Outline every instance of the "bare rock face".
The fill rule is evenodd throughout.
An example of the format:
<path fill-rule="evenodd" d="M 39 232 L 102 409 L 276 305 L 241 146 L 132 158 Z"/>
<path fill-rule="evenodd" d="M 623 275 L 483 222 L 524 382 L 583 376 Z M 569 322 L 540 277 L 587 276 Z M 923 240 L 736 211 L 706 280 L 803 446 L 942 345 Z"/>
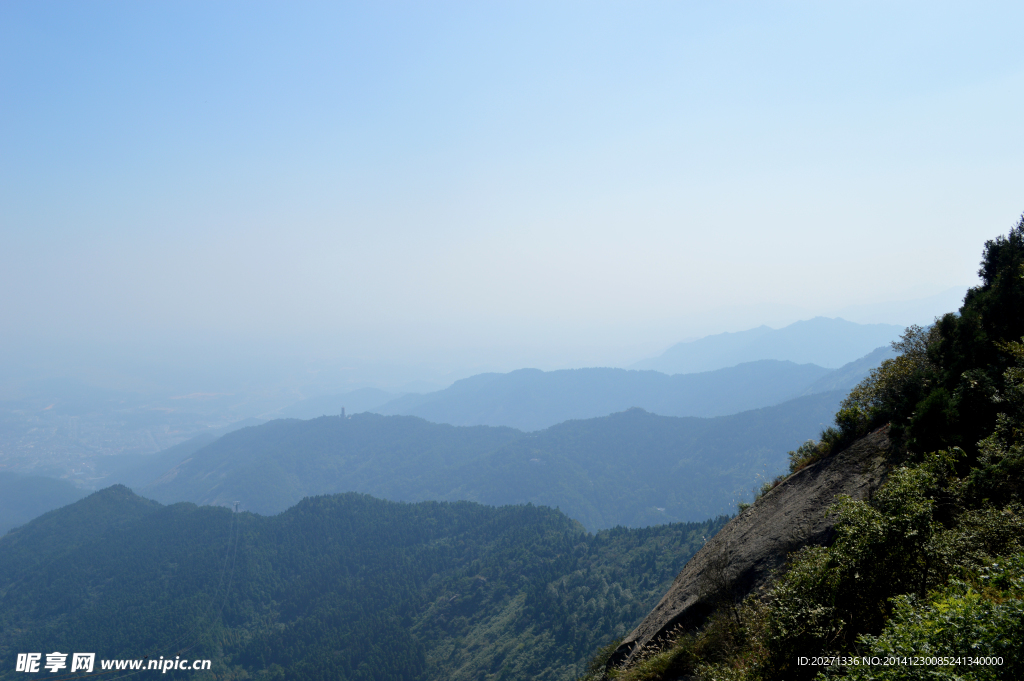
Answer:
<path fill-rule="evenodd" d="M 774 570 L 784 563 L 789 553 L 809 544 L 826 544 L 831 538 L 833 520 L 826 511 L 837 495 L 845 494 L 855 499 L 866 499 L 883 482 L 886 472 L 886 454 L 890 447 L 886 426 L 866 436 L 846 449 L 791 475 L 729 523 L 687 563 L 661 601 L 636 629 L 626 637 L 609 660 L 610 668 L 627 664 L 644 648 L 663 639 L 672 631 L 694 629 L 702 625 L 724 594 L 737 600 L 766 583 Z"/>

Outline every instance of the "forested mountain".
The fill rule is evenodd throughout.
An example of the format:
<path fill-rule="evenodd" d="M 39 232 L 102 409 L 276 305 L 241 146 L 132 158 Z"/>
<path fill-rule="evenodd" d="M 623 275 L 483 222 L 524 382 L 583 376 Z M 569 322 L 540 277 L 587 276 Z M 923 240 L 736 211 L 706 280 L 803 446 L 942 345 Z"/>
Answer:
<path fill-rule="evenodd" d="M 528 431 L 540 430 L 571 419 L 593 418 L 637 407 L 659 415 L 713 417 L 774 405 L 805 393 L 810 385 L 829 374 L 830 370 L 811 364 L 798 365 L 791 362 L 760 361 L 705 373 L 670 376 L 659 372 L 604 368 L 590 368 L 544 372 L 536 369 L 523 369 L 504 374 L 481 374 L 458 381 L 445 390 L 421 395 L 407 395 L 374 408 L 374 412 L 387 415 L 413 415 L 437 423 L 468 426 L 473 425 L 507 426 Z"/>
<path fill-rule="evenodd" d="M 567 422 L 533 434 L 507 428 L 461 427 L 430 423 L 414 417 L 358 414 L 348 418 L 324 417 L 308 421 L 282 420 L 232 433 L 199 450 L 141 492 L 160 501 L 228 505 L 238 499 L 246 509 L 265 514 L 278 513 L 309 495 L 353 491 L 401 501 L 465 499 L 493 505 L 531 503 L 557 507 L 592 530 L 622 525 L 635 527 L 674 521 L 695 521 L 734 511 L 737 502 L 749 496 L 753 487 L 785 466 L 787 449 L 815 435 L 828 420 L 843 394 L 834 392 L 799 398 L 777 406 L 711 419 L 662 417 L 636 409 L 601 418 Z"/>
<path fill-rule="evenodd" d="M 894 347 L 899 356 L 887 360 L 850 393 L 835 416 L 835 425 L 791 453 L 791 476 L 782 476 L 764 487 L 764 495 L 701 550 L 657 608 L 616 653 L 609 670 L 591 675 L 625 681 L 666 681 L 692 677 L 741 681 L 848 679 L 1024 679 L 1024 215 L 1008 235 L 986 242 L 979 274 L 982 284 L 969 290 L 958 313 L 948 313 L 929 328 L 910 327 Z M 750 547 L 724 537 L 772 537 L 769 521 L 780 514 L 791 519 L 790 536 L 804 535 L 804 547 L 773 559 L 785 568 L 755 591 L 742 562 Z M 821 496 L 813 514 L 786 504 L 786 499 L 809 499 L 807 492 L 855 458 L 856 449 L 868 454 L 885 472 L 854 496 Z M 826 518 L 831 528 L 823 545 L 807 544 L 807 529 Z M 715 577 L 715 587 L 686 578 L 701 564 Z M 863 475 L 866 466 L 849 466 L 850 476 Z M 815 657 L 826 660 L 820 665 L 800 663 Z M 716 556 L 714 543 L 727 544 Z"/>
<path fill-rule="evenodd" d="M 0 539 L 0 679 L 36 678 L 14 670 L 15 653 L 63 651 L 95 652 L 98 660 L 124 658 L 212 659 L 211 672 L 167 671 L 166 678 L 301 679 L 308 681 L 406 681 L 500 679 L 570 680 L 579 675 L 590 652 L 633 627 L 689 556 L 726 520 L 631 530 L 619 528 L 592 535 L 554 509 L 526 506 L 491 508 L 467 502 L 400 504 L 355 494 L 309 498 L 275 518 L 189 504 L 161 506 L 117 485 L 31 522 Z"/>
<path fill-rule="evenodd" d="M 659 371 L 670 374 L 709 371 L 742 363 L 766 359 L 816 364 L 825 367 L 839 367 L 897 339 L 904 327 L 886 324 L 859 324 L 838 318 L 817 317 L 777 329 L 764 326 L 741 332 L 716 334 L 695 340 L 676 344 L 659 356 L 636 363 L 630 368 Z"/>

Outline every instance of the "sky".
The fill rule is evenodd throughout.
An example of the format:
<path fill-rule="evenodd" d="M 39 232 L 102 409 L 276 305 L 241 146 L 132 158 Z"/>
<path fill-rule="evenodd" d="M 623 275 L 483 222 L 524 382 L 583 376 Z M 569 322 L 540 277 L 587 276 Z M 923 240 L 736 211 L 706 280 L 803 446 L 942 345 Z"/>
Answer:
<path fill-rule="evenodd" d="M 109 374 L 141 376 L 143 367 L 184 368 L 196 390 L 214 374 L 242 379 L 250 371 L 323 373 L 325 384 L 394 386 L 420 380 L 440 384 L 482 370 L 630 364 L 686 338 L 845 313 L 856 321 L 898 323 L 899 302 L 939 297 L 975 284 L 983 242 L 1008 231 L 1024 211 L 1024 52 L 1018 47 L 1024 7 L 1018 3 L 495 2 L 491 3 L 42 2 L 0 2 L 0 334 L 7 374 L 69 371 L 101 364 Z"/>

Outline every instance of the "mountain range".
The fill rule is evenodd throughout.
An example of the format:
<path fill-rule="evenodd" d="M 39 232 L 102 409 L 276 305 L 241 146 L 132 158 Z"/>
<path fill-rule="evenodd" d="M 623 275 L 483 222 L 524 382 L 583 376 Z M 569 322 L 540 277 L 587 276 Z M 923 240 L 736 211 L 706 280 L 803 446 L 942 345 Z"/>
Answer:
<path fill-rule="evenodd" d="M 220 441 L 218 436 L 262 421 L 252 419 L 205 432 L 157 454 L 97 457 L 89 477 L 104 484 L 119 482 L 169 504 L 178 501 L 225 504 L 244 498 L 248 508 L 263 513 L 281 512 L 307 495 L 355 491 L 403 501 L 467 499 L 492 504 L 531 503 L 557 505 L 592 528 L 700 519 L 725 512 L 748 495 L 758 479 L 782 467 L 787 446 L 815 436 L 828 421 L 842 394 L 893 352 L 880 347 L 837 371 L 769 359 L 703 374 L 669 376 L 655 372 L 602 369 L 543 372 L 532 370 L 476 376 L 434 393 L 401 396 L 379 411 L 410 412 L 430 421 L 356 418 L 345 431 L 355 440 L 314 443 L 307 441 L 314 425 L 271 425 Z M 698 505 L 692 479 L 678 482 L 682 497 L 651 484 L 650 458 L 664 458 L 667 447 L 692 463 L 711 484 L 704 503 Z M 7 529 L 86 494 L 80 490 L 76 496 L 40 494 L 32 505 L 16 495 L 0 496 L 0 519 Z M 653 420 L 652 454 L 626 445 L 636 428 L 630 418 L 598 419 L 638 409 L 662 416 L 735 414 L 725 419 Z M 387 398 L 388 392 L 367 388 L 344 395 L 301 401 L 294 411 L 341 411 L 338 407 Z M 620 462 L 630 457 L 637 459 L 619 473 L 638 491 L 629 503 L 613 492 Z M 433 427 L 442 424 L 489 424 L 497 427 L 481 430 Z M 539 455 L 516 459 L 527 444 Z M 580 453 L 588 450 L 601 454 L 596 460 Z M 525 470 L 516 470 L 514 462 L 529 462 Z M 624 442 L 618 453 L 607 443 Z M 821 399 L 789 399 L 823 394 Z M 728 429 L 739 435 L 721 438 Z M 766 421 L 762 431 L 751 426 Z M 254 468 L 252 462 L 271 457 Z M 209 466 L 219 471 L 210 478 Z"/>
<path fill-rule="evenodd" d="M 715 334 L 695 340 L 679 343 L 669 348 L 660 356 L 635 363 L 630 368 L 644 370 L 654 370 L 669 374 L 703 372 L 737 365 L 741 363 L 766 359 L 816 364 L 823 367 L 836 368 L 853 361 L 880 346 L 886 346 L 898 339 L 905 327 L 888 324 L 859 324 L 839 318 L 816 317 L 809 320 L 799 321 L 779 329 L 763 326 L 740 332 Z"/>
<path fill-rule="evenodd" d="M 467 500 L 496 505 L 531 503 L 557 507 L 592 531 L 619 525 L 637 527 L 668 522 L 700 520 L 732 512 L 739 501 L 749 497 L 753 487 L 785 466 L 787 451 L 806 439 L 816 437 L 829 421 L 844 393 L 830 392 L 797 398 L 779 405 L 716 418 L 665 417 L 634 409 L 594 419 L 571 420 L 532 434 L 505 427 L 458 427 L 407 416 L 383 416 L 371 413 L 303 420 L 279 420 L 233 432 L 197 449 L 151 484 L 135 487 L 141 494 L 165 503 L 188 501 L 200 504 L 229 505 L 239 500 L 243 508 L 262 514 L 277 514 L 310 495 L 355 491 L 397 501 Z"/>
<path fill-rule="evenodd" d="M 508 426 L 527 431 L 540 430 L 571 419 L 593 418 L 636 407 L 664 416 L 716 417 L 778 404 L 798 396 L 852 388 L 886 358 L 894 356 L 890 348 L 878 348 L 838 369 L 828 369 L 812 364 L 796 364 L 790 361 L 761 360 L 701 373 L 669 375 L 659 372 L 604 368 L 592 368 L 544 372 L 536 369 L 524 369 L 504 374 L 482 374 L 458 381 L 445 390 L 424 394 L 409 394 L 376 407 L 372 411 L 387 415 L 414 415 L 433 422 L 467 426 L 476 425 Z"/>
<path fill-rule="evenodd" d="M 712 372 L 670 376 L 654 371 L 636 371 L 607 368 L 589 368 L 546 372 L 535 369 L 524 369 L 504 374 L 482 374 L 458 381 L 445 390 L 423 395 L 407 395 L 374 408 L 374 412 L 386 415 L 412 415 L 437 423 L 467 426 L 474 425 L 508 426 L 527 431 L 537 431 L 568 420 L 598 417 L 636 407 L 661 415 L 711 417 L 729 414 L 779 403 L 799 395 L 831 371 L 814 365 L 762 360 Z"/>
<path fill-rule="evenodd" d="M 396 394 L 375 388 L 363 388 L 345 393 L 311 397 L 274 412 L 273 418 L 307 418 L 339 414 L 343 407 L 348 414 L 370 411 L 386 415 L 415 415 L 437 424 L 507 426 L 529 431 L 540 430 L 566 420 L 597 417 L 635 407 L 666 416 L 719 416 L 777 404 L 796 396 L 852 388 L 883 360 L 894 356 L 888 344 L 900 336 L 903 327 L 881 324 L 859 324 L 840 319 L 818 317 L 775 330 L 765 326 L 741 332 L 719 334 L 675 345 L 658 358 L 644 360 L 627 369 L 599 367 L 549 371 L 527 368 L 505 373 L 481 373 L 456 381 L 446 389 L 425 393 Z"/>

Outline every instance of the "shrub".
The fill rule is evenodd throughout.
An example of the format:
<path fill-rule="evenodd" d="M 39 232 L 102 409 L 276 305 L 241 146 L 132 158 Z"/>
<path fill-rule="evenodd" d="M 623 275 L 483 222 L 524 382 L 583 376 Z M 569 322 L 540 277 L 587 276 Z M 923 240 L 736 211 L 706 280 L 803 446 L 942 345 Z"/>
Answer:
<path fill-rule="evenodd" d="M 819 442 L 812 440 L 808 440 L 794 451 L 788 451 L 790 473 L 794 473 L 802 469 L 821 458 L 819 454 Z"/>
<path fill-rule="evenodd" d="M 1024 554 L 1017 554 L 1007 559 L 997 560 L 973 573 L 969 581 L 955 580 L 926 599 L 909 596 L 895 597 L 893 615 L 879 636 L 864 635 L 860 640 L 864 655 L 871 657 L 908 656 L 936 657 L 1002 658 L 999 665 L 942 664 L 918 666 L 872 666 L 850 665 L 844 670 L 848 678 L 855 680 L 901 681 L 905 679 L 1019 679 L 1024 677 L 1024 575 Z"/>

